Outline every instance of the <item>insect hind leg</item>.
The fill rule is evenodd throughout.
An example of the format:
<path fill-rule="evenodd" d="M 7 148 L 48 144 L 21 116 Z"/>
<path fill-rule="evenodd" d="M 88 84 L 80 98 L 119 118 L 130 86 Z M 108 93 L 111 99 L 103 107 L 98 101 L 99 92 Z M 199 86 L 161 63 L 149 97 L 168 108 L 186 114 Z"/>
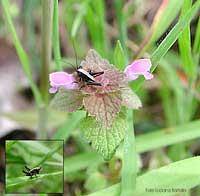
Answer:
<path fill-rule="evenodd" d="M 22 172 L 26 174 L 27 176 L 28 174 L 28 172 L 27 172 L 23 170 Z"/>
<path fill-rule="evenodd" d="M 26 166 L 25 165 L 25 169 L 28 171 L 32 170 Z"/>
<path fill-rule="evenodd" d="M 90 81 L 85 82 L 87 83 L 87 85 L 100 86 L 102 86 L 101 83 Z"/>
<path fill-rule="evenodd" d="M 93 72 L 95 73 L 91 72 L 90 71 L 90 75 L 92 75 L 94 77 L 100 76 L 100 75 L 104 74 L 104 71 L 100 71 L 102 72 Z"/>

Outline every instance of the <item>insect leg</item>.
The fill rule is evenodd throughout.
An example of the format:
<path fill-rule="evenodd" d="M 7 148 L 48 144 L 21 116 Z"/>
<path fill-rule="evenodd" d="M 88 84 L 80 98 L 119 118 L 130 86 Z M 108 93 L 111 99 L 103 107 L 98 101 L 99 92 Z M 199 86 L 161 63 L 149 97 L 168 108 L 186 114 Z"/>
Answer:
<path fill-rule="evenodd" d="M 101 84 L 97 82 L 91 81 L 87 81 L 86 84 L 88 85 L 101 86 Z"/>
<path fill-rule="evenodd" d="M 31 170 L 26 166 L 25 167 L 27 171 L 29 171 Z"/>
<path fill-rule="evenodd" d="M 27 176 L 28 174 L 28 172 L 27 172 L 23 170 L 22 172 L 26 174 Z"/>
<path fill-rule="evenodd" d="M 90 71 L 90 75 L 92 75 L 94 77 L 100 76 L 100 75 L 104 74 L 104 71 L 100 71 L 102 72 L 93 72 L 95 73 L 91 72 Z"/>

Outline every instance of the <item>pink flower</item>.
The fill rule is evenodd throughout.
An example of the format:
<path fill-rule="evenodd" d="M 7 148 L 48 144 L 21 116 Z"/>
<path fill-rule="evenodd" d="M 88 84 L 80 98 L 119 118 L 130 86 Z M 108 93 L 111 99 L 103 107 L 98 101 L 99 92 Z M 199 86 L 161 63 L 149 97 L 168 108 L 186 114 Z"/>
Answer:
<path fill-rule="evenodd" d="M 102 126 L 106 128 L 110 128 L 114 119 L 121 110 L 122 105 L 131 109 L 137 109 L 142 106 L 142 104 L 139 98 L 131 89 L 128 84 L 128 81 L 137 79 L 141 74 L 148 80 L 153 78 L 153 74 L 149 72 L 152 65 L 150 59 L 142 59 L 134 61 L 131 65 L 127 66 L 124 72 L 117 70 L 115 66 L 111 64 L 105 59 L 102 58 L 95 50 L 91 49 L 86 56 L 85 60 L 82 61 L 80 65 L 87 74 L 93 73 L 93 77 L 92 81 L 101 85 L 96 85 L 83 80 L 78 74 L 77 72 L 70 74 L 63 72 L 55 72 L 50 74 L 50 93 L 58 92 L 52 101 L 52 106 L 59 109 L 69 112 L 73 112 L 79 109 L 84 108 L 87 112 L 89 116 L 95 117 L 97 121 L 101 123 Z M 95 76 L 95 73 L 99 73 L 103 72 L 102 74 Z"/>
<path fill-rule="evenodd" d="M 49 90 L 50 93 L 56 93 L 59 87 L 62 87 L 66 89 L 75 89 L 76 87 L 75 79 L 73 75 L 74 74 L 69 74 L 65 72 L 54 72 L 50 74 L 49 77 L 51 88 Z"/>
<path fill-rule="evenodd" d="M 141 59 L 134 61 L 132 64 L 127 66 L 124 72 L 127 76 L 128 81 L 134 80 L 138 78 L 141 75 L 143 75 L 147 81 L 148 80 L 149 80 L 153 78 L 155 76 L 149 72 L 152 65 L 150 59 Z"/>

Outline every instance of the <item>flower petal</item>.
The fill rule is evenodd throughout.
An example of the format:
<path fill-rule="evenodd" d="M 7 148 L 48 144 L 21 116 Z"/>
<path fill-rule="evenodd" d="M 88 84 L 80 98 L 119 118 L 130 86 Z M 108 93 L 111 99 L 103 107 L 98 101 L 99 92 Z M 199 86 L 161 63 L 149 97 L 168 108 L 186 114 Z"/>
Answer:
<path fill-rule="evenodd" d="M 49 89 L 49 93 L 53 94 L 57 92 L 57 87 L 52 87 Z"/>
<path fill-rule="evenodd" d="M 128 81 L 129 80 L 133 80 L 137 79 L 139 75 L 144 75 L 145 79 L 147 79 L 148 80 L 153 78 L 153 74 L 149 73 L 150 69 L 152 65 L 150 59 L 140 59 L 135 61 L 131 64 L 132 65 L 127 66 L 124 72 L 126 73 Z"/>
<path fill-rule="evenodd" d="M 66 89 L 74 89 L 76 88 L 75 79 L 73 75 L 74 74 L 69 74 L 65 72 L 54 72 L 50 74 L 49 77 L 51 87 L 49 91 L 51 93 L 56 93 L 58 87 L 62 87 Z"/>
<path fill-rule="evenodd" d="M 144 75 L 145 79 L 148 80 L 152 79 L 154 76 L 152 73 L 146 72 Z"/>

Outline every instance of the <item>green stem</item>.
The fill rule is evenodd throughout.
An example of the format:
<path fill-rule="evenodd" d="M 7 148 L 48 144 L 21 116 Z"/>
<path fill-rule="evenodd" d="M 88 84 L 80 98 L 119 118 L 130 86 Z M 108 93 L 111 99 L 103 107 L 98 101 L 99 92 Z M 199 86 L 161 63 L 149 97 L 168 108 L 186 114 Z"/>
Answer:
<path fill-rule="evenodd" d="M 53 1 L 49 0 L 42 0 L 42 53 L 41 76 L 40 74 L 41 82 L 41 93 L 44 103 L 39 109 L 38 132 L 38 137 L 41 139 L 46 139 L 47 137 L 47 116 L 48 112 L 47 111 L 47 107 L 49 100 L 49 78 L 49 66 L 51 62 L 52 42 L 52 26 L 53 6 Z"/>
<path fill-rule="evenodd" d="M 40 106 L 38 112 L 39 112 L 38 115 L 38 125 L 37 138 L 40 139 L 47 139 L 47 125 L 48 111 L 48 107 L 47 109 L 46 104 L 45 106 L 44 104 Z"/>
<path fill-rule="evenodd" d="M 42 54 L 41 61 L 42 59 L 41 72 L 41 76 L 40 74 L 41 82 L 41 93 L 45 104 L 47 105 L 49 100 L 49 91 L 48 93 L 49 87 L 49 66 L 51 62 L 52 43 L 51 41 L 52 39 L 52 21 L 53 5 L 53 1 L 49 0 L 42 0 Z"/>
<path fill-rule="evenodd" d="M 58 0 L 54 0 L 53 18 L 53 49 L 55 62 L 56 68 L 56 70 L 62 70 L 62 67 L 60 63 L 61 56 L 60 51 L 59 34 L 59 15 L 58 10 L 59 12 L 58 5 Z"/>
<path fill-rule="evenodd" d="M 134 191 L 136 187 L 137 167 L 137 158 L 136 153 L 135 138 L 133 124 L 133 112 L 132 110 L 128 110 L 128 128 L 126 129 L 124 141 L 124 152 L 122 164 L 122 171 L 121 190 L 121 196 L 132 196 L 134 195 Z"/>

